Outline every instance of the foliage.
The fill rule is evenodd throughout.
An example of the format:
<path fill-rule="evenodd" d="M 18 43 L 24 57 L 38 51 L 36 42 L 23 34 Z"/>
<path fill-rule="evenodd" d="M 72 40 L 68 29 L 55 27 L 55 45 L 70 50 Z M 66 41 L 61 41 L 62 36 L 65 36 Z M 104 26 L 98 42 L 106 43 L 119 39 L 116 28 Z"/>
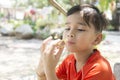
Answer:
<path fill-rule="evenodd" d="M 41 30 L 40 33 L 40 37 L 41 39 L 45 39 L 50 36 L 50 30 L 49 29 L 45 30 L 47 29 L 43 30 Z"/>
<path fill-rule="evenodd" d="M 23 22 L 25 21 L 19 20 L 15 20 L 11 19 L 10 21 L 9 19 L 9 23 L 12 23 L 14 25 L 14 29 L 15 28 L 25 23 Z"/>
<path fill-rule="evenodd" d="M 112 31 L 110 30 L 114 30 L 114 27 L 112 25 L 108 25 L 107 30 Z"/>
<path fill-rule="evenodd" d="M 13 5 L 16 7 L 20 7 L 20 6 L 24 7 L 28 8 L 26 7 L 32 6 L 37 8 L 41 8 L 45 6 L 48 6 L 49 5 L 47 0 L 27 0 L 23 2 L 19 0 L 16 0 L 15 4 Z"/>
<path fill-rule="evenodd" d="M 113 0 L 99 0 L 99 7 L 101 11 L 104 11 L 108 9 L 109 7 L 109 3 Z"/>
<path fill-rule="evenodd" d="M 4 16 L 4 14 L 2 13 L 0 13 L 0 18 Z"/>
<path fill-rule="evenodd" d="M 36 24 L 34 27 L 35 30 L 40 29 L 45 29 L 43 28 L 47 25 L 45 21 L 46 20 L 38 19 L 35 24 Z"/>
<path fill-rule="evenodd" d="M 101 34 L 103 35 L 102 40 L 105 40 L 106 36 L 106 34 L 105 33 Z"/>

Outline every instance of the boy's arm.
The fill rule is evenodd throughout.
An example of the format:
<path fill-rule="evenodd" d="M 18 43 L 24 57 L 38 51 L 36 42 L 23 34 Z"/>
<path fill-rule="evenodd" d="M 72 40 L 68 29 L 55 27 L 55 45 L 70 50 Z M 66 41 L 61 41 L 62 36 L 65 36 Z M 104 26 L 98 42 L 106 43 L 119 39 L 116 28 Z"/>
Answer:
<path fill-rule="evenodd" d="M 46 74 L 46 80 L 58 80 L 58 79 L 54 70 L 55 69 L 51 70 L 53 69 L 49 70 L 49 72 L 47 69 Z"/>
<path fill-rule="evenodd" d="M 48 79 L 53 80 L 58 80 L 54 69 L 47 70 L 46 73 L 48 74 L 45 74 L 42 61 L 41 59 L 39 62 L 39 64 L 36 70 L 37 78 L 39 80 L 50 80 Z"/>
<path fill-rule="evenodd" d="M 37 78 L 39 80 L 46 80 L 45 72 L 44 72 L 42 59 L 40 58 L 39 64 L 36 70 Z"/>
<path fill-rule="evenodd" d="M 37 80 L 46 80 L 46 76 L 39 76 L 37 73 Z"/>
<path fill-rule="evenodd" d="M 41 76 L 37 73 L 37 80 L 47 80 L 45 75 Z"/>
<path fill-rule="evenodd" d="M 37 76 L 37 80 L 47 80 L 45 74 L 45 73 L 41 72 L 43 73 L 37 71 L 40 71 L 40 69 L 37 69 L 36 72 Z"/>
<path fill-rule="evenodd" d="M 55 42 L 51 43 L 52 44 L 48 46 L 48 44 L 52 39 L 52 37 L 47 38 L 46 40 L 44 40 L 42 45 L 40 49 L 41 53 L 41 58 L 39 59 L 41 59 L 39 63 L 39 65 L 37 69 L 38 72 L 37 73 L 39 74 L 38 79 L 42 78 L 48 80 L 57 80 L 57 77 L 55 71 L 56 66 L 59 60 L 60 56 L 61 55 L 64 48 L 64 44 L 65 44 L 63 40 L 58 40 L 60 39 L 53 41 Z M 42 76 L 45 75 L 45 77 Z"/>

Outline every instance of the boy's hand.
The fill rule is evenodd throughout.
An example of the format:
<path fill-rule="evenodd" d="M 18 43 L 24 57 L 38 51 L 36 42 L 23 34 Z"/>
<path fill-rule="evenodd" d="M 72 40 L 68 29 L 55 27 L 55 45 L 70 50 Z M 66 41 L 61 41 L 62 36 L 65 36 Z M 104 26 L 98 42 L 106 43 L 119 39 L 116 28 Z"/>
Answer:
<path fill-rule="evenodd" d="M 43 62 L 43 58 L 42 53 L 45 49 L 46 46 L 45 46 L 47 43 L 48 42 L 51 40 L 51 37 L 50 37 L 45 40 L 44 41 L 41 46 L 40 51 L 41 54 L 38 67 L 37 66 L 36 72 L 39 78 L 46 76 L 45 75 Z"/>
<path fill-rule="evenodd" d="M 51 72 L 55 72 L 55 68 L 59 60 L 61 54 L 64 48 L 64 44 L 65 44 L 63 40 L 57 39 L 59 40 L 52 40 L 52 37 L 48 37 L 50 38 L 45 39 L 42 44 L 40 49 L 41 53 L 41 59 L 39 63 L 38 70 L 37 68 L 38 73 L 40 76 L 45 75 L 46 77 L 46 74 L 50 76 L 51 74 Z"/>
<path fill-rule="evenodd" d="M 43 42 L 41 49 L 41 52 L 43 63 L 45 74 L 50 75 L 51 75 L 51 72 L 55 72 L 55 68 L 59 60 L 61 54 L 64 48 L 64 44 L 65 44 L 63 40 L 57 39 L 59 40 L 53 40 L 53 42 L 51 37 L 50 37 L 48 38 L 44 41 Z M 49 42 L 49 46 L 48 44 Z"/>

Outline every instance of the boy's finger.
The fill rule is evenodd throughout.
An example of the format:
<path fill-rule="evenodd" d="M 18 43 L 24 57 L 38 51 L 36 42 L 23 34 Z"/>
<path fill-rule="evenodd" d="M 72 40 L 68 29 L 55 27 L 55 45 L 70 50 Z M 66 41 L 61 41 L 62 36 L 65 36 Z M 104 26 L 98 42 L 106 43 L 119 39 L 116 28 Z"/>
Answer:
<path fill-rule="evenodd" d="M 61 47 L 60 47 L 56 55 L 55 56 L 56 59 L 59 59 L 63 51 L 64 47 L 65 46 Z"/>
<path fill-rule="evenodd" d="M 60 41 L 58 44 L 58 51 L 56 55 L 55 55 L 58 60 L 64 48 L 65 43 L 63 42 L 65 41 Z"/>
<path fill-rule="evenodd" d="M 55 51 L 53 50 L 57 50 L 55 49 L 63 46 L 64 46 L 63 43 L 63 41 L 59 39 L 57 40 L 55 40 L 51 43 L 50 50 L 51 53 Z"/>
<path fill-rule="evenodd" d="M 62 40 L 57 43 L 58 45 L 58 47 L 64 47 L 65 43 L 64 40 Z"/>
<path fill-rule="evenodd" d="M 43 41 L 43 42 L 40 49 L 42 53 L 44 51 L 46 46 L 48 43 L 48 42 L 52 40 L 52 37 L 51 36 L 49 37 Z"/>

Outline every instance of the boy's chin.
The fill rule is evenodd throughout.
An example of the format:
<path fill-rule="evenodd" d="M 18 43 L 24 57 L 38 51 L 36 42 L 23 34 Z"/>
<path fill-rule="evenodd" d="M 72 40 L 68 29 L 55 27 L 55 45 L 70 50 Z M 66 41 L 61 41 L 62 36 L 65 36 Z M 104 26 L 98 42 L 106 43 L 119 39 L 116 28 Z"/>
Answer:
<path fill-rule="evenodd" d="M 73 53 L 77 51 L 73 49 L 67 49 L 69 53 L 70 52 Z"/>

